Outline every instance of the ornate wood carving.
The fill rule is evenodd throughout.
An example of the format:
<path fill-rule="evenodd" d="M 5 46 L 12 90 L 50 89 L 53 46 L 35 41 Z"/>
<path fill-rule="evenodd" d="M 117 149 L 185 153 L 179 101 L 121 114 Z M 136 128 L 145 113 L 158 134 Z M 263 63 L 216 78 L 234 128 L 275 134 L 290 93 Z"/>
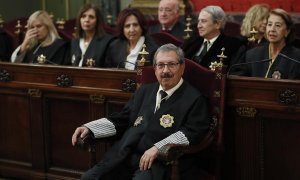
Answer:
<path fill-rule="evenodd" d="M 134 92 L 136 89 L 137 85 L 135 81 L 131 79 L 127 79 L 123 81 L 122 86 L 122 90 L 126 92 Z"/>
<path fill-rule="evenodd" d="M 31 97 L 40 98 L 42 93 L 41 93 L 40 89 L 28 89 L 28 95 Z"/>
<path fill-rule="evenodd" d="M 252 118 L 256 116 L 257 110 L 255 108 L 251 107 L 237 107 L 236 109 L 236 113 L 237 112 L 239 116 L 245 117 L 249 117 Z"/>
<path fill-rule="evenodd" d="M 73 81 L 71 77 L 65 74 L 62 74 L 58 76 L 57 79 L 57 85 L 61 87 L 69 87 L 73 85 Z"/>
<path fill-rule="evenodd" d="M 101 95 L 90 95 L 90 100 L 94 103 L 99 104 L 103 104 L 105 100 L 105 96 Z"/>
<path fill-rule="evenodd" d="M 288 105 L 292 105 L 296 104 L 298 99 L 297 95 L 295 91 L 291 89 L 287 89 L 282 91 L 279 93 L 279 99 L 280 103 L 282 103 Z"/>
<path fill-rule="evenodd" d="M 3 82 L 8 82 L 12 80 L 12 76 L 11 75 L 8 71 L 4 69 L 0 69 L 0 81 Z"/>

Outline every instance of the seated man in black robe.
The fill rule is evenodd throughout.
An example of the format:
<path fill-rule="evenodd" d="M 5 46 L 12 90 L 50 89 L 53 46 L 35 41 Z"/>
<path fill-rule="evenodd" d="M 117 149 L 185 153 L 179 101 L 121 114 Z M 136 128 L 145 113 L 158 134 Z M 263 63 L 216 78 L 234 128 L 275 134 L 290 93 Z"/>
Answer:
<path fill-rule="evenodd" d="M 104 118 L 87 123 L 76 129 L 72 137 L 72 144 L 75 145 L 78 137 L 84 138 L 91 132 L 95 138 L 111 136 L 121 132 L 124 127 L 127 129 L 120 140 L 107 152 L 102 160 L 84 174 L 81 179 L 85 180 L 92 179 L 110 179 L 120 179 L 125 180 L 129 179 L 140 180 L 162 180 L 169 179 L 170 173 L 170 167 L 157 159 L 158 151 L 164 145 L 169 143 L 180 144 L 195 144 L 202 140 L 205 135 L 208 131 L 210 120 L 208 113 L 208 105 L 203 95 L 182 78 L 185 67 L 185 61 L 183 51 L 172 44 L 167 44 L 159 47 L 154 57 L 154 64 L 155 72 L 158 82 L 141 86 L 134 94 L 122 111 Z M 187 170 L 191 170 L 195 165 L 197 159 L 193 158 L 188 160 L 184 159 L 180 159 L 186 163 L 183 167 Z M 191 177 L 181 176 L 181 179 L 190 179 Z M 191 173 L 184 173 L 187 175 Z"/>

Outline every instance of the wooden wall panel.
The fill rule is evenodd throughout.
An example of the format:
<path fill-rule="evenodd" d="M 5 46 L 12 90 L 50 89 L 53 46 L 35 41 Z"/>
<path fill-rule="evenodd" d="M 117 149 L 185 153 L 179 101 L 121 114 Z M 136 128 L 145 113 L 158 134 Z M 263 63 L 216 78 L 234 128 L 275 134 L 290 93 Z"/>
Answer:
<path fill-rule="evenodd" d="M 130 87 L 133 91 L 135 87 L 136 72 L 115 69 L 83 68 L 79 68 L 56 66 L 0 63 L 0 175 L 14 178 L 35 179 L 78 179 L 84 171 L 90 167 L 91 161 L 91 153 L 77 149 L 71 145 L 71 137 L 76 128 L 87 122 L 107 115 L 115 111 L 120 111 L 133 93 L 122 87 Z M 98 146 L 97 157 L 101 158 L 109 146 L 106 142 Z"/>

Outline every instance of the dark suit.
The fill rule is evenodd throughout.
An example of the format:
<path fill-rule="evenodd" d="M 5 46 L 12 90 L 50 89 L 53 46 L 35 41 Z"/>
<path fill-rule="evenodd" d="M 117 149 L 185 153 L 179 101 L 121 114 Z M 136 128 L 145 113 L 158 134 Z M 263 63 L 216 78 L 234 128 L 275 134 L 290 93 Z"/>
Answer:
<path fill-rule="evenodd" d="M 181 21 L 177 21 L 177 22 L 173 27 L 171 31 L 167 33 L 173 34 L 172 35 L 181 40 L 183 40 L 183 38 L 185 35 L 184 29 L 186 28 L 185 23 L 184 25 Z M 148 34 L 157 33 L 162 31 L 162 27 L 160 23 L 157 23 L 157 24 L 150 26 L 148 30 Z"/>
<path fill-rule="evenodd" d="M 87 66 L 86 63 L 88 59 L 93 59 L 95 62 L 95 67 L 104 67 L 105 57 L 106 52 L 109 44 L 112 40 L 114 36 L 109 35 L 105 35 L 102 37 L 93 37 L 93 38 L 88 47 L 84 55 L 83 60 L 82 66 Z M 82 52 L 79 45 L 80 44 L 80 40 L 81 39 L 77 38 L 72 40 L 71 45 L 71 55 L 70 60 L 67 64 L 69 65 L 78 66 L 81 59 L 82 53 Z"/>
<path fill-rule="evenodd" d="M 105 60 L 105 67 L 110 67 L 110 68 L 114 67 L 123 68 L 125 67 L 125 63 L 129 52 L 128 51 L 128 41 L 125 39 L 121 38 L 117 38 L 111 42 L 107 50 L 107 52 Z M 154 55 L 158 47 L 157 45 L 150 37 L 146 36 L 145 37 L 145 42 L 146 47 L 145 49 L 149 54 L 145 56 L 147 63 L 145 64 L 152 64 Z M 140 56 L 139 54 L 137 59 L 140 60 L 141 58 L 141 54 Z"/>
<path fill-rule="evenodd" d="M 300 79 L 300 49 L 294 47 L 290 45 L 287 45 L 279 52 L 287 56 L 296 60 L 298 60 L 298 63 L 292 61 L 287 58 L 280 55 L 277 56 L 272 65 L 267 76 L 269 78 L 279 73 L 281 75 L 281 79 Z M 270 62 L 262 62 L 260 63 L 255 63 L 244 66 L 242 75 L 256 77 L 265 77 L 266 74 L 269 66 Z M 250 62 L 262 60 L 267 59 L 269 59 L 269 44 L 267 43 L 266 45 L 252 49 L 246 52 L 245 58 L 245 62 Z"/>
<path fill-rule="evenodd" d="M 10 59 L 10 58 L 12 51 L 12 44 L 8 36 L 5 32 L 0 32 L 0 61 L 9 61 Z"/>
<path fill-rule="evenodd" d="M 203 57 L 200 63 L 195 58 L 196 53 L 199 51 L 204 41 L 204 39 L 198 35 L 190 38 L 190 39 L 183 44 L 182 49 L 184 50 L 186 58 L 191 59 L 200 64 L 203 66 L 208 68 L 211 64 L 211 63 L 215 61 L 219 61 L 220 58 L 216 56 L 221 54 L 221 50 L 223 47 L 225 48 L 224 55 L 228 57 L 225 60 L 224 64 L 230 66 L 230 65 L 235 63 L 238 53 L 239 49 L 243 46 L 242 42 L 236 38 L 227 36 L 221 33 L 212 45 L 208 51 Z"/>
<path fill-rule="evenodd" d="M 37 62 L 38 57 L 41 57 L 41 55 L 45 56 L 46 60 L 45 64 L 56 64 L 60 65 L 64 64 L 65 57 L 67 56 L 68 50 L 68 43 L 65 41 L 61 39 L 56 39 L 51 45 L 43 47 L 37 45 L 31 49 L 26 52 L 23 58 L 22 62 L 25 63 L 37 63 L 38 61 Z"/>
<path fill-rule="evenodd" d="M 121 140 L 114 145 L 106 154 L 103 160 L 86 173 L 85 175 L 96 173 L 98 178 L 102 180 L 107 179 L 111 180 L 118 179 L 126 180 L 131 178 L 133 172 L 138 169 L 139 161 L 142 154 L 156 143 L 174 133 L 180 131 L 184 133 L 191 145 L 201 141 L 209 128 L 208 108 L 205 98 L 195 89 L 184 81 L 183 83 L 168 100 L 161 104 L 160 108 L 154 113 L 157 92 L 159 87 L 158 83 L 145 85 L 138 89 L 125 107 L 122 112 L 108 117 L 109 120 L 113 122 L 118 132 L 124 127 L 128 127 Z M 163 180 L 168 179 L 169 166 L 164 165 L 161 161 L 155 160 L 150 170 L 153 178 L 153 180 Z M 174 122 L 171 127 L 165 128 L 160 125 L 160 118 L 164 115 L 169 115 L 174 118 Z M 142 117 L 142 122 L 139 126 L 134 126 L 134 123 L 138 117 Z M 185 165 L 190 166 L 194 165 L 192 162 Z"/>

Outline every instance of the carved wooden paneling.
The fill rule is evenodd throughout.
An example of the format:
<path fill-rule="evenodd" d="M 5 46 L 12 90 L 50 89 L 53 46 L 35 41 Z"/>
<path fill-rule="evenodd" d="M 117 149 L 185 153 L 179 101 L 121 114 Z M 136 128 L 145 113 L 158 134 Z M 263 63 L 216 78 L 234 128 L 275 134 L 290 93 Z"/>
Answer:
<path fill-rule="evenodd" d="M 252 180 L 259 180 L 270 179 L 274 180 L 289 179 L 300 179 L 300 174 L 299 170 L 300 162 L 300 146 L 298 142 L 300 134 L 300 103 L 299 99 L 300 91 L 300 81 L 286 80 L 276 80 L 259 78 L 241 77 L 230 76 L 228 79 L 227 88 L 230 89 L 227 93 L 227 107 L 228 112 L 226 122 L 231 125 L 226 127 L 226 136 L 231 138 L 227 138 L 226 155 L 228 164 L 234 164 L 234 166 L 226 166 L 231 173 L 231 178 L 235 179 Z M 233 148 L 233 151 L 228 150 Z"/>
<path fill-rule="evenodd" d="M 90 165 L 90 153 L 74 148 L 71 144 L 71 137 L 75 129 L 85 123 L 107 115 L 116 110 L 121 110 L 130 97 L 132 93 L 123 90 L 123 86 L 124 81 L 130 80 L 131 87 L 135 83 L 136 75 L 136 71 L 129 71 L 113 69 L 85 68 L 78 68 L 57 66 L 0 63 L 1 68 L 5 69 L 14 78 L 10 81 L 0 81 L 0 175 L 16 178 L 33 179 L 78 179 L 84 171 L 88 169 Z M 108 146 L 104 143 L 98 147 L 97 156 L 101 159 Z"/>

